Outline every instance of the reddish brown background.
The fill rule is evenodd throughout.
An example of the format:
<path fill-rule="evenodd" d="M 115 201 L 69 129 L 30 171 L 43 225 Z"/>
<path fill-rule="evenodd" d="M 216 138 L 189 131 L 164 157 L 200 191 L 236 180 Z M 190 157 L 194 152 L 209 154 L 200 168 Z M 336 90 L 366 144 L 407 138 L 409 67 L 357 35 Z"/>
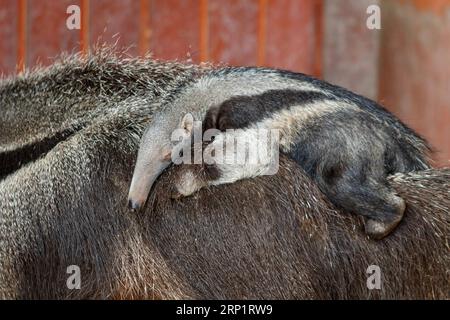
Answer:
<path fill-rule="evenodd" d="M 119 47 L 128 47 L 129 55 L 142 55 L 149 50 L 161 59 L 190 58 L 195 62 L 204 61 L 224 62 L 236 65 L 260 65 L 280 67 L 315 75 L 380 101 L 400 118 L 427 138 L 438 151 L 435 158 L 437 166 L 450 165 L 450 0 L 56 0 L 0 0 L 0 73 L 10 75 L 39 63 L 47 65 L 62 51 L 86 51 L 96 42 L 117 43 Z M 66 8 L 72 4 L 79 5 L 82 11 L 82 30 L 67 30 L 66 25 Z M 382 30 L 369 30 L 366 26 L 367 6 L 378 3 L 381 8 Z"/>

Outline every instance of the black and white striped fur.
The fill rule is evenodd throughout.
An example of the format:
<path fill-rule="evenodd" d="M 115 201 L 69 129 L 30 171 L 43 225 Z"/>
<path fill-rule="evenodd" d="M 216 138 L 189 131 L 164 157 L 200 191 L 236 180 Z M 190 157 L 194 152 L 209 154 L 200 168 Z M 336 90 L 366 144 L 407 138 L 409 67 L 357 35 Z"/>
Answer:
<path fill-rule="evenodd" d="M 204 120 L 204 129 L 216 128 L 224 132 L 205 148 L 217 148 L 229 134 L 252 135 L 255 128 L 276 129 L 280 130 L 280 151 L 295 160 L 319 186 L 321 190 L 336 206 L 368 218 L 366 222 L 366 232 L 374 238 L 381 238 L 389 234 L 401 220 L 405 207 L 404 201 L 389 188 L 386 181 L 387 175 L 398 172 L 409 172 L 428 168 L 427 155 L 429 148 L 424 140 L 377 103 L 341 88 L 302 74 L 263 68 L 226 68 L 209 72 L 181 89 L 164 110 L 163 124 L 156 122 L 150 136 L 144 138 L 140 148 L 154 149 L 155 134 L 163 127 L 172 131 L 183 113 L 192 113 L 196 120 Z M 254 166 L 223 163 L 207 168 L 213 174 L 205 181 L 205 175 L 197 176 L 194 171 L 189 172 L 177 183 L 176 188 L 181 195 L 187 196 L 208 185 L 218 185 L 264 174 L 265 168 Z M 225 129 L 241 129 L 228 134 Z"/>

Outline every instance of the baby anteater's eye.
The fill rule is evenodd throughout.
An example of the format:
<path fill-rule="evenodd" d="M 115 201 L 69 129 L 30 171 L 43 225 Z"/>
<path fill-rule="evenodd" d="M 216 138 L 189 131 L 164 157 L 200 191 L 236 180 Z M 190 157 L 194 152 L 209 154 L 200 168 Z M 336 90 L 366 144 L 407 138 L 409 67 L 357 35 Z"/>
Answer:
<path fill-rule="evenodd" d="M 179 152 L 179 156 L 180 158 L 183 157 L 183 150 L 180 150 Z"/>

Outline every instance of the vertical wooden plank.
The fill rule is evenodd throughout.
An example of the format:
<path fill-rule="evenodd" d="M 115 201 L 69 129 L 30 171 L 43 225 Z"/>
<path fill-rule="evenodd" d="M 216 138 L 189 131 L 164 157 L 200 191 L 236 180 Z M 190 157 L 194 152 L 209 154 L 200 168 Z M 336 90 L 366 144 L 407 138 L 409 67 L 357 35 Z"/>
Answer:
<path fill-rule="evenodd" d="M 18 8 L 17 31 L 17 38 L 18 36 L 17 45 L 17 71 L 20 72 L 24 71 L 26 65 L 27 51 L 27 43 L 28 23 L 27 19 L 28 15 L 27 9 L 28 5 L 28 0 L 18 0 Z"/>
<path fill-rule="evenodd" d="M 151 0 L 140 0 L 140 6 L 139 37 L 139 52 L 140 56 L 144 56 L 148 53 L 150 49 L 151 31 L 152 31 L 151 26 L 151 19 L 150 19 L 152 7 L 151 6 Z"/>
<path fill-rule="evenodd" d="M 210 56 L 209 49 L 209 0 L 200 0 L 199 17 L 200 21 L 199 22 L 199 31 L 200 61 L 203 62 L 208 61 Z"/>
<path fill-rule="evenodd" d="M 66 21 L 69 15 L 66 12 L 68 6 L 73 5 L 80 5 L 79 0 L 61 0 L 57 1 L 51 0 L 42 0 L 38 1 L 28 1 L 28 51 L 27 56 L 28 66 L 33 66 L 39 63 L 46 65 L 51 64 L 56 56 L 63 51 L 79 51 L 79 37 L 80 31 L 76 29 L 70 31 L 66 25 Z"/>
<path fill-rule="evenodd" d="M 211 60 L 218 62 L 223 62 L 235 65 L 256 65 L 257 61 L 258 15 L 258 0 L 231 0 L 226 2 L 218 0 L 209 0 L 210 50 Z"/>
<path fill-rule="evenodd" d="M 323 78 L 323 46 L 324 32 L 323 28 L 324 22 L 324 0 L 314 0 L 314 15 L 315 23 L 314 21 L 315 35 L 315 45 L 314 70 L 313 75 L 319 78 Z"/>
<path fill-rule="evenodd" d="M 12 73 L 15 71 L 16 63 L 18 31 L 17 28 L 18 23 L 17 19 L 18 13 L 18 6 L 16 1 L 6 0 L 0 0 L 0 75 L 7 75 Z"/>
<path fill-rule="evenodd" d="M 90 0 L 90 40 L 91 44 L 103 43 L 110 44 L 117 44 L 117 49 L 128 49 L 126 53 L 135 56 L 139 54 L 139 46 L 140 8 L 140 1 L 134 0 Z"/>
<path fill-rule="evenodd" d="M 81 0 L 81 20 L 80 41 L 80 47 L 83 54 L 87 54 L 89 50 L 90 42 L 90 18 L 90 0 Z"/>
<path fill-rule="evenodd" d="M 315 11 L 315 0 L 278 0 L 276 1 L 269 1 L 268 7 L 267 30 L 266 64 L 270 66 L 288 69 L 303 72 L 309 74 L 314 74 L 316 66 L 315 57 L 316 38 Z"/>
<path fill-rule="evenodd" d="M 267 12 L 268 0 L 259 0 L 258 9 L 258 53 L 257 62 L 258 66 L 263 66 L 265 63 L 266 56 L 267 24 Z"/>
<path fill-rule="evenodd" d="M 191 56 L 194 62 L 200 61 L 199 26 L 200 23 L 199 18 L 200 2 L 197 0 L 153 0 L 151 7 L 152 34 L 151 41 L 151 49 L 156 58 L 169 59 L 185 59 Z"/>

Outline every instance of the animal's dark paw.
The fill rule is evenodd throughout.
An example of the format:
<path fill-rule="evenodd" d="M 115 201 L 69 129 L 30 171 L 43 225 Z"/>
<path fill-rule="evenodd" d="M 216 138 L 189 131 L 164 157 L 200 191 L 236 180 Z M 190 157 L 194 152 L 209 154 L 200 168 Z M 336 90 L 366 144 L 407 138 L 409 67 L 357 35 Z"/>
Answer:
<path fill-rule="evenodd" d="M 398 225 L 402 219 L 406 208 L 406 205 L 403 199 L 397 196 L 393 196 L 390 200 L 394 211 L 393 215 L 387 219 L 382 220 L 378 220 L 369 218 L 365 220 L 365 231 L 368 236 L 373 239 L 378 240 L 382 239 L 389 235 Z"/>
<path fill-rule="evenodd" d="M 382 221 L 371 219 L 366 219 L 365 224 L 365 231 L 367 235 L 371 238 L 376 240 L 380 240 L 384 238 L 390 234 L 398 225 L 402 219 L 403 215 L 402 214 L 394 217 L 394 218 L 387 221 Z"/>

